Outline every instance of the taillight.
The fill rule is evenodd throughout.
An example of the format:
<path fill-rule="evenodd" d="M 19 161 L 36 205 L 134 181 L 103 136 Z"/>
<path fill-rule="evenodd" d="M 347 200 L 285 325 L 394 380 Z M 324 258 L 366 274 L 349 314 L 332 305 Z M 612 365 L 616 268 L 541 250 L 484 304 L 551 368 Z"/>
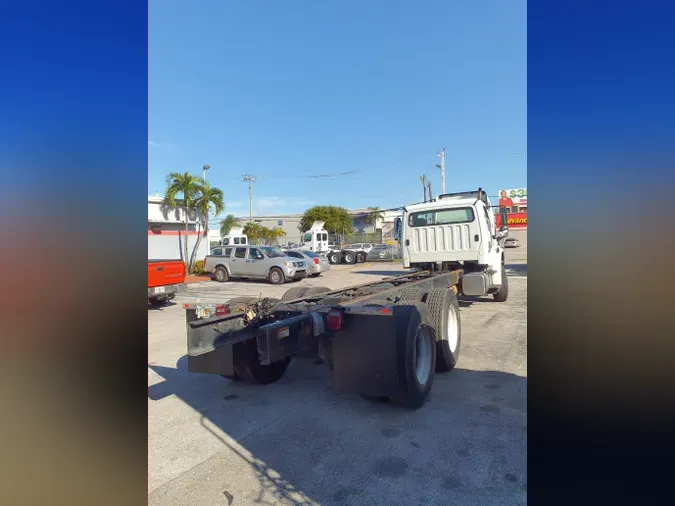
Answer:
<path fill-rule="evenodd" d="M 340 329 L 342 325 L 343 321 L 343 311 L 339 310 L 330 310 L 327 315 L 326 320 L 326 326 L 328 330 L 332 331 L 336 331 Z"/>
<path fill-rule="evenodd" d="M 320 264 L 319 263 L 319 259 L 318 258 L 314 258 L 313 260 L 316 265 Z"/>

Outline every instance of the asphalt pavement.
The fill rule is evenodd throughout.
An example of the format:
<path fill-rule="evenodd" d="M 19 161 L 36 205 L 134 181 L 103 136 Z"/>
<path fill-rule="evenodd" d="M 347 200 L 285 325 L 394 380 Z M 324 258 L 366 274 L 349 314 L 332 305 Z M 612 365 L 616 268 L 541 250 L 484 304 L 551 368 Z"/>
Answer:
<path fill-rule="evenodd" d="M 419 411 L 407 411 L 385 403 L 372 403 L 352 394 L 336 394 L 332 389 L 330 370 L 307 359 L 295 359 L 283 379 L 267 387 L 236 383 L 217 376 L 187 373 L 184 302 L 200 300 L 226 301 L 234 296 L 279 296 L 293 284 L 276 286 L 261 282 L 196 283 L 167 307 L 148 310 L 149 360 L 149 503 L 155 505 L 351 504 L 356 505 L 505 505 L 526 503 L 527 359 L 527 250 L 520 248 L 506 251 L 510 293 L 507 303 L 494 303 L 491 298 L 461 301 L 462 351 L 458 367 L 450 373 L 437 375 L 429 402 Z M 334 266 L 329 274 L 300 282 L 333 289 L 379 279 L 402 271 L 400 264 L 370 263 L 352 266 Z"/>

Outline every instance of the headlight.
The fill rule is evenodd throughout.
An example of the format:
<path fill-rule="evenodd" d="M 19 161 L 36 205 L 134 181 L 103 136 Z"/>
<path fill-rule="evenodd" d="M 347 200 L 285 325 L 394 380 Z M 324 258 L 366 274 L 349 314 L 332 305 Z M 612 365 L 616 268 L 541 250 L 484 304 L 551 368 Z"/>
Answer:
<path fill-rule="evenodd" d="M 291 267 L 293 267 L 294 263 L 295 262 L 286 261 L 288 262 L 284 262 L 285 265 L 290 268 Z"/>

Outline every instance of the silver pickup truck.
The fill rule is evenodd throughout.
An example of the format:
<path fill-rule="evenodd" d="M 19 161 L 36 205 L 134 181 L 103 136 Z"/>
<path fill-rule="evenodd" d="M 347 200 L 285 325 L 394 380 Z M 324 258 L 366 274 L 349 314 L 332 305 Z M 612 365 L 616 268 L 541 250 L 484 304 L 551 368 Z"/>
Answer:
<path fill-rule="evenodd" d="M 266 246 L 244 245 L 246 246 L 222 247 L 213 248 L 205 259 L 204 266 L 205 271 L 211 273 L 217 281 L 224 282 L 231 278 L 253 278 L 266 279 L 273 284 L 281 284 L 289 280 L 297 280 L 307 277 L 307 269 L 306 262 L 286 256 L 283 252 L 273 247 Z"/>

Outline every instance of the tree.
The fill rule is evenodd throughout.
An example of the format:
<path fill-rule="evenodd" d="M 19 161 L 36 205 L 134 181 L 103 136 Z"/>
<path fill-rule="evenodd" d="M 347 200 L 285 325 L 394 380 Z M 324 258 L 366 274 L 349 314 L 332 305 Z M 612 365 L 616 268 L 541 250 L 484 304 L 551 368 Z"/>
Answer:
<path fill-rule="evenodd" d="M 183 259 L 187 264 L 188 260 L 188 212 L 195 210 L 195 198 L 198 192 L 201 179 L 186 172 L 182 173 L 172 172 L 166 176 L 166 181 L 167 187 L 165 193 L 165 205 L 172 209 L 180 208 L 183 212 L 184 224 Z M 182 196 L 182 200 L 176 199 L 179 194 Z"/>
<path fill-rule="evenodd" d="M 258 223 L 252 222 L 247 222 L 243 228 L 243 232 L 248 238 L 250 244 L 256 244 L 261 238 L 261 227 Z"/>
<path fill-rule="evenodd" d="M 278 243 L 281 238 L 285 237 L 286 233 L 284 231 L 281 227 L 276 227 L 271 230 L 272 234 L 271 233 L 271 238 L 275 244 Z"/>
<path fill-rule="evenodd" d="M 194 265 L 195 255 L 198 250 L 203 236 L 208 238 L 209 226 L 208 228 L 209 214 L 212 207 L 216 215 L 223 212 L 224 208 L 224 195 L 222 190 L 212 186 L 206 181 L 201 178 L 197 188 L 197 193 L 195 198 L 194 205 L 203 223 L 203 234 L 199 236 L 192 256 L 190 266 Z"/>
<path fill-rule="evenodd" d="M 228 214 L 224 220 L 221 220 L 220 225 L 221 225 L 220 232 L 221 237 L 228 235 L 232 229 L 234 227 L 238 224 L 237 220 L 234 215 Z"/>
<path fill-rule="evenodd" d="M 366 223 L 375 227 L 378 220 L 382 220 L 384 217 L 381 212 L 379 207 L 369 207 L 369 213 L 367 214 L 365 219 Z"/>
<path fill-rule="evenodd" d="M 330 233 L 336 234 L 337 233 L 352 232 L 352 217 L 347 210 L 341 207 L 333 206 L 315 206 L 305 211 L 301 220 L 300 227 L 302 232 L 309 230 L 315 221 L 325 221 L 324 228 Z"/>

